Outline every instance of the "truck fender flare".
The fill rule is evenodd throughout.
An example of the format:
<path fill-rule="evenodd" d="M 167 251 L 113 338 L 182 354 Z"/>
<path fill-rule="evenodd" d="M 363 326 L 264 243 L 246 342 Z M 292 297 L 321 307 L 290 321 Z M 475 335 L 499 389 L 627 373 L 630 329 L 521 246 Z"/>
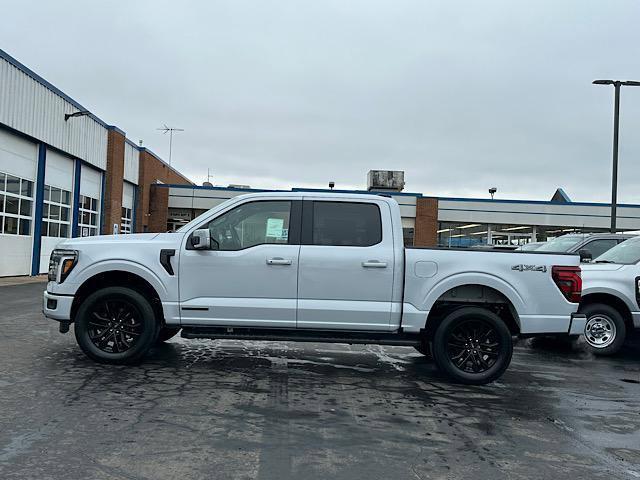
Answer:
<path fill-rule="evenodd" d="M 162 301 L 168 301 L 170 296 L 165 286 L 158 276 L 150 269 L 139 263 L 127 260 L 102 260 L 88 266 L 78 274 L 77 280 L 78 288 L 88 280 L 97 275 L 112 271 L 120 271 L 130 273 L 139 276 L 148 282 L 154 289 Z"/>
<path fill-rule="evenodd" d="M 438 299 L 446 292 L 454 288 L 469 285 L 479 285 L 494 289 L 506 297 L 509 301 L 515 310 L 516 316 L 525 310 L 525 303 L 523 299 L 516 289 L 507 282 L 500 278 L 490 274 L 479 272 L 466 272 L 453 275 L 443 279 L 425 293 L 421 310 L 431 310 Z"/>
<path fill-rule="evenodd" d="M 595 294 L 602 294 L 609 295 L 616 298 L 625 304 L 631 313 L 632 312 L 637 311 L 638 308 L 636 304 L 635 299 L 630 299 L 619 290 L 614 288 L 604 287 L 597 287 L 595 288 L 587 288 L 582 291 L 582 298 Z"/>

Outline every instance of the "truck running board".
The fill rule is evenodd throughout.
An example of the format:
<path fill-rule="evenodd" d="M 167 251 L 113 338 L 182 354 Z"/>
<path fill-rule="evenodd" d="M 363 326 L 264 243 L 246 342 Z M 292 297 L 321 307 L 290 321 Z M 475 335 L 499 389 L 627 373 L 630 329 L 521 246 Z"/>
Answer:
<path fill-rule="evenodd" d="M 308 330 L 296 329 L 265 329 L 226 327 L 183 326 L 181 334 L 183 338 L 193 339 L 197 338 L 216 339 L 233 339 L 267 341 L 282 341 L 355 344 L 373 344 L 403 346 L 418 346 L 421 338 L 416 334 L 394 333 L 363 331 Z"/>

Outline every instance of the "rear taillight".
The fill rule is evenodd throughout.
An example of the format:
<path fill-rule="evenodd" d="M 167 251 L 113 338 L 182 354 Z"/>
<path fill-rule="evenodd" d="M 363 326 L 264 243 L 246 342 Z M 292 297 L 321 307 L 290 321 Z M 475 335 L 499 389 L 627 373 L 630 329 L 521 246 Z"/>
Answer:
<path fill-rule="evenodd" d="M 554 281 L 567 300 L 573 303 L 579 303 L 581 299 L 582 282 L 581 275 L 581 270 L 579 266 L 552 266 L 552 277 Z"/>

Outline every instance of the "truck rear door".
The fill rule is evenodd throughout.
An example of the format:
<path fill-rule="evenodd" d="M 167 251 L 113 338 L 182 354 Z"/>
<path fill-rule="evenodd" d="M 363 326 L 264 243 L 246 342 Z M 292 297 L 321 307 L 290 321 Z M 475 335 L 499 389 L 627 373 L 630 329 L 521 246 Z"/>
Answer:
<path fill-rule="evenodd" d="M 298 277 L 298 305 L 297 328 L 356 330 L 390 330 L 390 325 L 394 271 L 394 251 L 390 209 L 387 203 L 373 199 L 369 201 L 333 198 L 325 200 L 320 198 L 303 200 L 303 222 Z"/>

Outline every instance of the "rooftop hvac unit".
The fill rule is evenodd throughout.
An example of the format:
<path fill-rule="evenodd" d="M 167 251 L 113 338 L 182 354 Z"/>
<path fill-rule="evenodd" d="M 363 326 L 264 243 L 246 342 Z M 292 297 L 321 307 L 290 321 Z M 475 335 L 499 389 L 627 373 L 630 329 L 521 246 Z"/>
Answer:
<path fill-rule="evenodd" d="M 367 173 L 367 190 L 369 191 L 373 190 L 392 191 L 401 192 L 404 188 L 405 183 L 404 180 L 404 171 L 371 170 Z"/>

